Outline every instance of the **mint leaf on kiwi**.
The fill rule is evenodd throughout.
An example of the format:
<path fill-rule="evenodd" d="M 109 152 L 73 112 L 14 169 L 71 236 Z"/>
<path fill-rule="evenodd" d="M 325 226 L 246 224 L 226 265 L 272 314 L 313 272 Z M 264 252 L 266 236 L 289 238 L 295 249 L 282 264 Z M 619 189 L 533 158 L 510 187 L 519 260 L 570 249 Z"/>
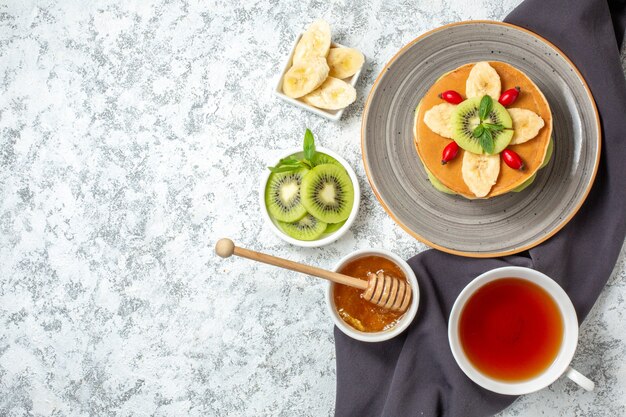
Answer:
<path fill-rule="evenodd" d="M 496 131 L 500 131 L 504 130 L 504 127 L 500 124 L 483 123 L 482 125 L 487 128 L 493 132 Z"/>
<path fill-rule="evenodd" d="M 473 134 L 473 136 L 476 138 L 480 138 L 482 135 L 485 129 L 483 125 L 481 124 L 480 124 L 474 129 Z"/>
<path fill-rule="evenodd" d="M 453 130 L 453 137 L 456 143 L 462 148 L 469 152 L 476 154 L 487 153 L 481 144 L 480 138 L 483 136 L 485 131 L 489 131 L 494 143 L 492 154 L 500 153 L 509 143 L 513 135 L 512 124 L 505 108 L 493 99 L 492 102 L 492 107 L 483 120 L 479 116 L 482 101 L 482 113 L 489 109 L 490 98 L 485 98 L 481 96 L 467 99 L 456 107 L 453 112 L 450 123 Z M 488 151 L 492 149 L 489 145 L 488 137 L 486 134 L 484 142 Z"/>
<path fill-rule="evenodd" d="M 480 122 L 472 132 L 472 135 L 479 140 L 481 148 L 487 153 L 491 154 L 495 151 L 494 134 L 495 134 L 504 130 L 504 125 L 486 122 L 493 108 L 493 100 L 490 96 L 486 95 L 481 100 L 479 106 L 479 116 Z"/>
<path fill-rule="evenodd" d="M 492 98 L 488 95 L 485 95 L 481 100 L 479 106 L 479 115 L 481 122 L 485 120 L 487 118 L 493 107 L 493 102 Z"/>
<path fill-rule="evenodd" d="M 489 129 L 485 129 L 482 134 L 480 138 L 480 143 L 485 152 L 492 154 L 494 151 L 495 146 L 492 133 Z"/>

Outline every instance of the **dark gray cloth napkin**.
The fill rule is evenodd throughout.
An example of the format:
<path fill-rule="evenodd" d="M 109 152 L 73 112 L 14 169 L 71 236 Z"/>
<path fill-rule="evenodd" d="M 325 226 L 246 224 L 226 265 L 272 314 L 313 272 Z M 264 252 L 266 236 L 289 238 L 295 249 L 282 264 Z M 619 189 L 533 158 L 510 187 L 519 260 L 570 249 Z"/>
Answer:
<path fill-rule="evenodd" d="M 512 256 L 490 259 L 469 259 L 431 250 L 421 253 L 408 261 L 418 277 L 421 295 L 418 317 L 404 334 L 387 342 L 368 344 L 352 340 L 335 328 L 337 376 L 336 416 L 390 416 L 482 416 L 496 413 L 511 404 L 517 397 L 495 394 L 481 388 L 464 375 L 454 360 L 447 341 L 447 322 L 452 305 L 463 287 L 478 275 L 492 268 L 510 265 L 530 267 L 543 272 L 557 281 L 570 296 L 581 321 L 587 315 L 612 272 L 626 233 L 626 84 L 619 57 L 619 48 L 623 40 L 626 23 L 626 2 L 599 0 L 526 0 L 507 17 L 506 21 L 528 29 L 546 38 L 562 50 L 580 70 L 591 89 L 596 101 L 602 124 L 602 155 L 595 183 L 586 201 L 576 216 L 555 236 L 531 250 Z"/>

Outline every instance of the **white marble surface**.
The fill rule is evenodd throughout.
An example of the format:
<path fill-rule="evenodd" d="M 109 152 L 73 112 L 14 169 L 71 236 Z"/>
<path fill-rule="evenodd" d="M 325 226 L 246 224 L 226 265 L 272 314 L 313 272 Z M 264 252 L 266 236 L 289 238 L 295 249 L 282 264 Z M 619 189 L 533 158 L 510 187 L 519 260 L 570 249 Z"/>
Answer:
<path fill-rule="evenodd" d="M 425 31 L 445 23 L 469 19 L 502 19 L 520 0 L 492 0 L 281 2 L 102 1 L 98 2 L 9 0 L 0 3 L 0 416 L 101 416 L 118 415 L 265 416 L 333 415 L 335 391 L 335 363 L 331 321 L 325 310 L 322 282 L 242 260 L 219 261 L 211 252 L 216 237 L 230 236 L 242 245 L 325 267 L 356 248 L 384 247 L 406 258 L 426 248 L 394 224 L 373 197 L 360 162 L 359 128 L 364 99 L 381 67 L 401 46 Z M 299 145 L 306 126 L 314 131 L 319 143 L 340 153 L 354 166 L 364 191 L 360 214 L 350 232 L 341 240 L 323 249 L 298 249 L 282 242 L 262 223 L 257 200 L 258 177 L 279 150 Z M 541 392 L 522 398 L 501 415 L 626 416 L 626 302 L 626 267 L 624 251 L 607 287 L 582 328 L 580 348 L 573 364 L 596 381 L 598 390 L 587 394 L 563 379 Z M 336 125 L 276 100 L 270 90 L 296 33 L 316 16 L 331 21 L 335 41 L 361 49 L 368 58 L 355 106 L 350 107 Z"/>

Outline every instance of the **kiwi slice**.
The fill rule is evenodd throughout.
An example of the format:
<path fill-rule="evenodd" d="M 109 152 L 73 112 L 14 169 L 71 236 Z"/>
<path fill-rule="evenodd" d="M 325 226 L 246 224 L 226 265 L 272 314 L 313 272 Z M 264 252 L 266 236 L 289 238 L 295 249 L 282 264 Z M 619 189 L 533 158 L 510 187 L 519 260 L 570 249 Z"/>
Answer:
<path fill-rule="evenodd" d="M 554 142 L 552 137 L 551 136 L 550 141 L 547 150 L 546 155 L 541 165 L 540 165 L 539 169 L 543 168 L 548 165 L 551 159 L 553 153 L 554 147 Z"/>
<path fill-rule="evenodd" d="M 429 180 L 434 188 L 439 191 L 448 194 L 456 194 L 455 192 L 446 186 L 433 175 L 429 170 L 424 167 L 428 176 Z"/>
<path fill-rule="evenodd" d="M 338 230 L 345 224 L 346 220 L 345 220 L 338 223 L 332 223 L 328 224 L 324 233 L 332 233 Z"/>
<path fill-rule="evenodd" d="M 466 100 L 457 106 L 452 116 L 453 138 L 461 148 L 473 153 L 478 154 L 485 153 L 478 138 L 474 137 L 473 132 L 476 127 L 480 124 L 479 109 L 481 98 L 477 97 Z M 492 109 L 485 122 L 493 124 L 500 124 L 506 129 L 499 132 L 493 132 L 494 138 L 494 150 L 493 154 L 498 154 L 507 147 L 513 137 L 512 120 L 506 109 L 494 100 Z"/>
<path fill-rule="evenodd" d="M 352 182 L 349 176 L 343 167 L 331 164 L 323 164 L 315 167 L 304 176 L 301 187 L 301 199 L 306 211 L 318 219 L 326 223 L 337 223 L 347 219 L 352 209 L 354 198 L 354 190 Z"/>
<path fill-rule="evenodd" d="M 278 221 L 280 227 L 286 234 L 295 239 L 306 241 L 315 240 L 321 236 L 325 231 L 327 227 L 327 223 L 323 222 L 308 214 L 307 213 L 304 217 L 297 221 L 290 223 Z"/>
<path fill-rule="evenodd" d="M 554 145 L 553 139 L 551 136 L 546 155 L 542 163 L 539 168 L 540 169 L 544 168 L 549 162 L 551 158 L 553 153 Z M 512 190 L 514 192 L 519 192 L 525 189 L 533 183 L 536 178 L 537 173 L 535 173 L 525 181 L 517 187 Z"/>
<path fill-rule="evenodd" d="M 285 222 L 293 222 L 302 218 L 306 214 L 306 210 L 301 201 L 301 196 L 300 189 L 303 177 L 310 170 L 304 168 L 294 171 L 278 173 L 272 173 L 269 177 L 265 191 L 265 203 L 269 213 L 274 219 Z"/>
<path fill-rule="evenodd" d="M 313 166 L 313 167 L 324 164 L 332 164 L 340 166 L 342 165 L 334 158 L 326 154 L 320 152 L 316 152 L 313 157 L 311 162 Z"/>
<path fill-rule="evenodd" d="M 535 173 L 521 184 L 515 188 L 510 191 L 514 192 L 521 192 L 533 183 L 536 177 L 536 173 Z"/>

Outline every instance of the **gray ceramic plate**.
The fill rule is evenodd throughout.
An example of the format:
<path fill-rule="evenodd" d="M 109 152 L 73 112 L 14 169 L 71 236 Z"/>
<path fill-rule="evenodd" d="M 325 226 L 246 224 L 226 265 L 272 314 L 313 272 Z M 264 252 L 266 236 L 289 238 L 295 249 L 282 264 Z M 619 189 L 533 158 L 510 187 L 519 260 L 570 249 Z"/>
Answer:
<path fill-rule="evenodd" d="M 585 200 L 595 177 L 600 155 L 600 125 L 593 98 L 583 78 L 566 56 L 546 40 L 522 28 L 498 22 L 476 21 L 451 24 L 426 33 L 403 48 L 385 67 L 374 84 L 365 107 L 362 128 L 362 148 L 364 164 L 372 189 L 384 208 L 397 223 L 416 238 L 431 246 L 447 252 L 474 257 L 503 256 L 531 248 L 553 235 L 571 219 Z M 540 88 L 550 104 L 553 115 L 554 155 L 549 165 L 538 173 L 535 182 L 524 191 L 483 200 L 471 200 L 438 192 L 431 186 L 413 145 L 414 111 L 420 99 L 439 76 L 464 64 L 484 60 L 494 60 L 506 62 L 525 72 Z"/>

